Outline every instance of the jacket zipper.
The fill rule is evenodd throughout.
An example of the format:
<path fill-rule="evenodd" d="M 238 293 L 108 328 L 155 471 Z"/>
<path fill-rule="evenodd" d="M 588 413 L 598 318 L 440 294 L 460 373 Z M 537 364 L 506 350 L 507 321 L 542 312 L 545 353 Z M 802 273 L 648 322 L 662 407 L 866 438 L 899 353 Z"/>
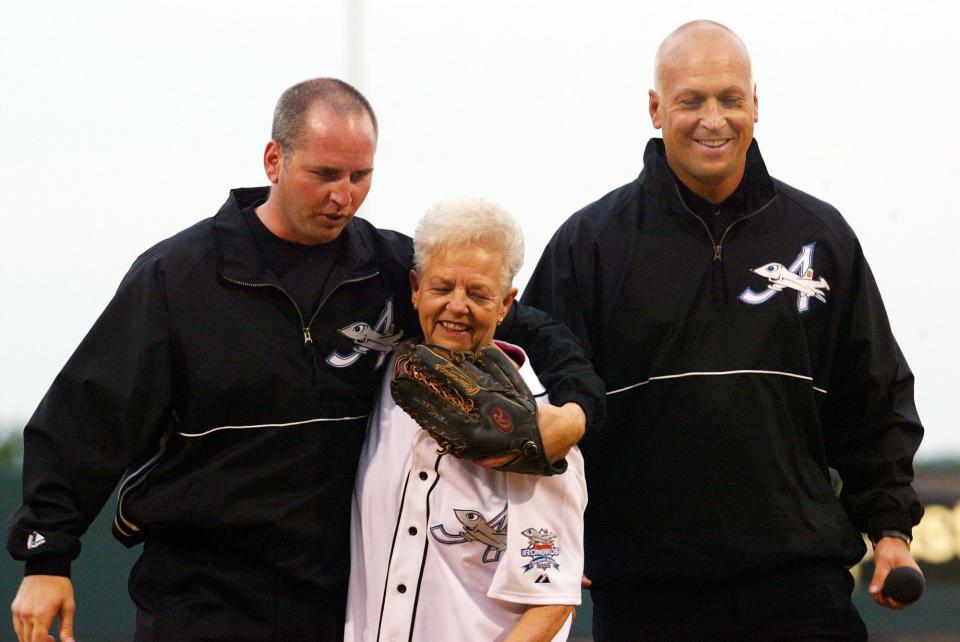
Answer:
<path fill-rule="evenodd" d="M 310 322 L 305 328 L 305 342 L 312 342 L 310 335 L 310 327 L 325 304 L 332 295 L 339 287 L 350 284 L 364 281 L 379 275 L 381 271 L 377 271 L 370 274 L 354 278 L 341 281 L 335 284 L 322 299 L 311 317 Z"/>
<path fill-rule="evenodd" d="M 768 201 L 752 212 L 736 219 L 727 226 L 721 236 L 719 242 L 717 242 L 706 222 L 699 216 L 691 210 L 683 198 L 678 186 L 674 184 L 675 191 L 685 211 L 700 223 L 704 229 L 710 241 L 713 250 L 714 282 L 714 289 L 716 289 L 717 281 L 717 271 L 722 268 L 722 248 L 724 240 L 731 229 L 737 224 L 743 221 L 759 214 L 770 206 L 777 198 L 776 194 Z M 726 297 L 724 291 L 724 295 L 721 299 Z"/>
<path fill-rule="evenodd" d="M 222 277 L 227 281 L 244 287 L 264 287 L 273 288 L 283 293 L 293 306 L 297 313 L 304 340 L 304 347 L 310 358 L 313 368 L 312 385 L 319 385 L 319 374 L 320 366 L 317 359 L 315 350 L 312 345 L 313 341 L 311 331 L 311 327 L 319 312 L 334 292 L 341 286 L 366 280 L 377 276 L 381 273 L 377 271 L 370 274 L 336 283 L 322 299 L 310 319 L 309 323 L 305 323 L 303 312 L 290 294 L 280 285 L 269 283 L 253 283 L 241 281 L 226 276 Z"/>
<path fill-rule="evenodd" d="M 344 280 L 337 283 L 324 295 L 310 319 L 309 323 L 304 326 L 304 343 L 305 347 L 313 343 L 310 331 L 310 329 L 318 314 L 332 294 L 341 286 L 366 280 L 377 276 L 381 273 L 378 271 L 371 274 L 351 279 Z M 313 386 L 319 385 L 319 365 L 316 358 L 316 350 L 309 346 L 308 349 L 313 365 Z"/>

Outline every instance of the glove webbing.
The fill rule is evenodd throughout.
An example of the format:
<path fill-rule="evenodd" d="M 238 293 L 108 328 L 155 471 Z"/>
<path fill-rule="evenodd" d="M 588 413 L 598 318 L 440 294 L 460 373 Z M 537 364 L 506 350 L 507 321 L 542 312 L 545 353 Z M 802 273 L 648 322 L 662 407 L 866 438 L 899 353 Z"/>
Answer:
<path fill-rule="evenodd" d="M 395 365 L 396 373 L 412 378 L 442 397 L 449 403 L 458 408 L 466 414 L 474 414 L 475 404 L 472 399 L 466 398 L 458 391 L 443 385 L 436 378 L 428 376 L 419 365 L 412 360 L 409 353 L 398 358 Z M 439 455 L 451 453 L 458 457 L 464 448 L 463 444 L 458 445 L 438 435 L 432 435 L 441 447 L 435 452 Z M 452 355 L 454 361 L 460 363 L 464 361 L 462 355 Z"/>

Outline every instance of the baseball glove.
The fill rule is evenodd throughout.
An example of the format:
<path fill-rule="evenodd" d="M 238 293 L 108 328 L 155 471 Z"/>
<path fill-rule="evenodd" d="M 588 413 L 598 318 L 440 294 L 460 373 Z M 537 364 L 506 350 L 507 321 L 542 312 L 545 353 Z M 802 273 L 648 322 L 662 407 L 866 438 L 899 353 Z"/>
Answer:
<path fill-rule="evenodd" d="M 433 345 L 417 344 L 407 341 L 399 347 L 391 389 L 394 401 L 439 443 L 441 454 L 448 453 L 470 460 L 510 453 L 516 454 L 515 460 L 497 468 L 505 471 L 543 475 L 561 474 L 567 469 L 566 461 L 562 459 L 552 465 L 547 461 L 537 421 L 537 407 L 532 394 L 509 359 L 498 348 L 490 347 L 477 351 L 451 351 Z"/>

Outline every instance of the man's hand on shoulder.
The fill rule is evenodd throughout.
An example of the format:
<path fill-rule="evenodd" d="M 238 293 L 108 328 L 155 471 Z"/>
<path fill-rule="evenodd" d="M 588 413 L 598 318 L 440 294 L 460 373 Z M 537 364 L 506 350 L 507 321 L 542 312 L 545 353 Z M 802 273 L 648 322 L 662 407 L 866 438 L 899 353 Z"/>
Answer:
<path fill-rule="evenodd" d="M 877 541 L 874 551 L 874 562 L 875 570 L 868 589 L 871 598 L 880 605 L 897 610 L 905 608 L 909 604 L 903 604 L 892 599 L 884 593 L 883 588 L 887 575 L 896 568 L 903 567 L 909 567 L 921 572 L 919 567 L 912 557 L 909 546 L 906 541 L 897 537 L 882 537 Z"/>
<path fill-rule="evenodd" d="M 31 575 L 25 577 L 11 606 L 14 628 L 17 634 L 19 642 L 49 642 L 55 639 L 48 633 L 55 617 L 60 616 L 60 625 L 59 636 L 60 642 L 73 642 L 73 617 L 76 608 L 71 580 L 67 577 L 48 575 Z"/>

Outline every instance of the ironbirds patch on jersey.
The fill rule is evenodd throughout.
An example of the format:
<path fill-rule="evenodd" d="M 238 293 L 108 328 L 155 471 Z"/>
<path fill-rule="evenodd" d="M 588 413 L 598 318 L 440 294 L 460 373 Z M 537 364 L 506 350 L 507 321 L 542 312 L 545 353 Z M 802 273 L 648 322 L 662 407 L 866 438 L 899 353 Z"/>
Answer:
<path fill-rule="evenodd" d="M 583 514 L 587 500 L 582 457 L 575 447 L 567 457 L 569 468 L 564 474 L 546 477 L 490 470 L 448 455 L 438 455 L 439 444 L 393 401 L 387 377 L 370 422 L 360 461 L 354 494 L 351 534 L 351 570 L 345 639 L 349 641 L 470 639 L 503 640 L 530 605 L 579 604 L 583 559 Z M 519 371 L 535 395 L 544 391 L 527 362 Z M 568 622 L 554 640 L 566 640 L 570 627 Z"/>

